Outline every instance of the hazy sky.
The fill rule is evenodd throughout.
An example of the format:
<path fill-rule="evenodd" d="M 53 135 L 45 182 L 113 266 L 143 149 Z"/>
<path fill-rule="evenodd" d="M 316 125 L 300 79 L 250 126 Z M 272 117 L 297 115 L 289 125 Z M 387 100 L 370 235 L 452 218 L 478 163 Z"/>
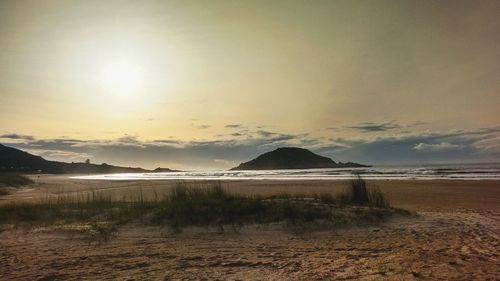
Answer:
<path fill-rule="evenodd" d="M 1 0 L 0 5 L 0 142 L 28 150 L 50 159 L 77 161 L 90 157 L 91 161 L 150 167 L 165 166 L 176 168 L 228 168 L 277 146 L 298 145 L 342 161 L 357 161 L 371 164 L 482 161 L 500 161 L 500 1 L 267 1 L 15 1 Z"/>

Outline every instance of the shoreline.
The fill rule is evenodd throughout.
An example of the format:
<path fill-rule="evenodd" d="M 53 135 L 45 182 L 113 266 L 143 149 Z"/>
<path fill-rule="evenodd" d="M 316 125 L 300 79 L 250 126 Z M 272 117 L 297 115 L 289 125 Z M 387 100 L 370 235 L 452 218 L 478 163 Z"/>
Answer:
<path fill-rule="evenodd" d="M 245 227 L 237 232 L 227 230 L 222 233 L 207 229 L 187 229 L 181 233 L 173 233 L 162 227 L 149 226 L 136 222 L 121 226 L 108 242 L 101 243 L 73 231 L 47 227 L 31 229 L 13 228 L 0 232 L 0 275 L 10 280 L 70 280 L 89 279 L 120 280 L 130 278 L 154 280 L 200 279 L 283 280 L 328 280 L 339 279 L 378 280 L 495 280 L 500 277 L 498 269 L 500 220 L 500 181 L 414 181 L 368 181 L 368 186 L 378 188 L 384 192 L 393 206 L 416 212 L 416 216 L 389 219 L 379 224 L 304 233 L 295 233 L 266 226 Z M 8 196 L 9 200 L 0 200 L 0 204 L 12 200 L 37 200 L 45 196 L 84 192 L 95 189 L 117 197 L 140 190 L 146 195 L 156 192 L 168 192 L 178 181 L 93 181 L 69 179 L 65 176 L 34 176 L 35 185 Z M 345 189 L 350 181 L 271 181 L 239 180 L 241 181 L 222 181 L 225 188 L 234 193 L 269 195 L 284 193 L 297 194 L 326 192 L 334 194 Z"/>
<path fill-rule="evenodd" d="M 366 180 L 368 186 L 377 188 L 384 192 L 393 206 L 416 211 L 449 210 L 467 209 L 476 210 L 500 210 L 500 180 L 447 180 Z M 73 179 L 71 175 L 31 175 L 30 177 L 35 183 L 10 195 L 0 197 L 0 204 L 14 200 L 34 200 L 45 197 L 71 193 L 86 192 L 90 190 L 101 191 L 119 199 L 126 195 L 140 191 L 147 197 L 155 193 L 161 195 L 167 193 L 180 180 L 91 180 Z M 228 191 L 246 195 L 259 195 L 268 196 L 286 193 L 297 194 L 328 193 L 334 195 L 342 191 L 348 186 L 349 180 L 248 180 L 182 180 L 188 183 L 192 183 L 220 181 Z"/>

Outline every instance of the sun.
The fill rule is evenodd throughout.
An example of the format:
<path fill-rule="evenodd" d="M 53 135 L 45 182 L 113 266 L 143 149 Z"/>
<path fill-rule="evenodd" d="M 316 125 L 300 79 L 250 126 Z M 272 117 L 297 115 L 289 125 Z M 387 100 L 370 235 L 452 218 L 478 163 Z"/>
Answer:
<path fill-rule="evenodd" d="M 144 74 L 142 68 L 139 66 L 130 62 L 124 61 L 120 61 L 116 62 L 110 63 L 103 67 L 100 74 L 100 78 L 103 88 L 115 94 L 126 94 L 135 93 L 139 92 L 144 85 Z"/>

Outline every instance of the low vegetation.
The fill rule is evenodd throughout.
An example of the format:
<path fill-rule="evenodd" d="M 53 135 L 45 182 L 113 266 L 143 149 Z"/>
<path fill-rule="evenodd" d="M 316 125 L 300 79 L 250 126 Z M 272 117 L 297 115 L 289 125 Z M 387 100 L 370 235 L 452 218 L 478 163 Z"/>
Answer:
<path fill-rule="evenodd" d="M 9 195 L 10 193 L 9 189 L 5 187 L 1 187 L 0 185 L 0 196 L 5 195 Z"/>
<path fill-rule="evenodd" d="M 0 186 L 18 187 L 27 185 L 33 183 L 33 181 L 27 177 L 23 175 L 14 173 L 0 173 Z"/>
<path fill-rule="evenodd" d="M 17 188 L 19 187 L 28 185 L 33 183 L 33 181 L 27 177 L 23 175 L 15 173 L 0 173 L 0 195 L 7 195 L 9 194 L 11 189 L 13 188 Z"/>
<path fill-rule="evenodd" d="M 340 202 L 348 204 L 358 204 L 381 208 L 389 208 L 390 206 L 388 201 L 383 193 L 379 189 L 375 188 L 368 188 L 365 180 L 358 175 L 350 181 L 350 185 L 344 192 L 339 195 Z"/>
<path fill-rule="evenodd" d="M 114 230 L 118 225 L 132 221 L 143 224 L 166 225 L 177 231 L 188 226 L 215 227 L 222 230 L 227 226 L 235 230 L 246 224 L 267 224 L 276 223 L 293 228 L 316 227 L 330 227 L 377 222 L 403 211 L 390 208 L 381 191 L 366 189 L 366 183 L 358 177 L 347 191 L 338 196 L 327 194 L 321 194 L 294 196 L 286 194 L 271 197 L 253 196 L 244 196 L 230 193 L 219 183 L 201 183 L 189 185 L 180 181 L 163 199 L 156 196 L 151 200 L 145 200 L 141 191 L 116 202 L 102 192 L 92 191 L 75 195 L 64 195 L 56 197 L 48 197 L 37 202 L 14 202 L 0 205 L 0 224 L 20 224 L 44 226 L 51 225 L 60 225 L 76 223 L 99 226 L 98 232 L 108 233 L 102 226 L 106 226 Z"/>

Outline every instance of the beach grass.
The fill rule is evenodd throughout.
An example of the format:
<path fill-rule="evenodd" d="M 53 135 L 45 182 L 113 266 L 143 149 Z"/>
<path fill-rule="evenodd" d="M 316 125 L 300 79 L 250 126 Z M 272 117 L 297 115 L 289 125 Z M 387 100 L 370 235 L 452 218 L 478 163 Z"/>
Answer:
<path fill-rule="evenodd" d="M 380 189 L 376 188 L 371 188 L 367 187 L 367 183 L 361 176 L 357 175 L 354 179 L 351 179 L 349 186 L 345 191 L 339 194 L 337 198 L 342 202 L 346 204 L 357 204 L 370 206 L 382 208 L 390 208 L 389 202 L 385 196 Z"/>
<path fill-rule="evenodd" d="M 28 185 L 33 183 L 33 181 L 27 177 L 21 174 L 13 173 L 8 173 L 0 172 L 0 195 L 9 195 L 12 188 L 17 188 L 19 187 Z"/>
<path fill-rule="evenodd" d="M 130 222 L 137 222 L 147 225 L 167 226 L 177 231 L 189 226 L 212 227 L 222 230 L 226 227 L 237 229 L 245 225 L 258 224 L 279 224 L 289 227 L 317 226 L 326 227 L 372 223 L 383 220 L 395 214 L 402 214 L 401 210 L 390 208 L 382 192 L 368 189 L 362 191 L 366 195 L 359 195 L 359 186 L 353 184 L 349 190 L 337 197 L 329 194 L 297 195 L 282 194 L 268 197 L 260 196 L 246 196 L 232 193 L 225 189 L 220 182 L 202 183 L 191 183 L 179 182 L 164 196 L 146 200 L 141 190 L 131 194 L 128 198 L 114 200 L 103 192 L 92 190 L 75 194 L 49 197 L 33 202 L 24 202 L 16 201 L 0 205 L 0 225 L 18 225 L 37 226 L 58 225 L 76 223 L 98 226 L 106 225 L 110 229 L 115 229 L 119 225 Z M 366 201 L 359 201 L 362 197 Z"/>
<path fill-rule="evenodd" d="M 28 185 L 33 183 L 33 181 L 24 175 L 16 173 L 10 173 L 0 172 L 0 186 L 17 187 Z"/>

